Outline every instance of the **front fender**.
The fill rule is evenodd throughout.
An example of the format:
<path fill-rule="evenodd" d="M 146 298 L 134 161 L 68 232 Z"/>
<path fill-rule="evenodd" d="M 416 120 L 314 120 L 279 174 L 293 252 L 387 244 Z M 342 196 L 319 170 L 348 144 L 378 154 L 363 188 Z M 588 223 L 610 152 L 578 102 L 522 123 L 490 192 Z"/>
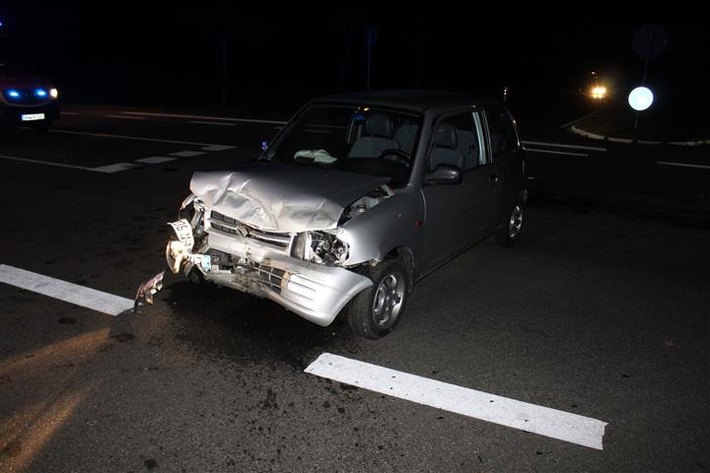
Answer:
<path fill-rule="evenodd" d="M 424 204 L 420 194 L 412 187 L 406 187 L 374 207 L 350 220 L 340 227 L 337 236 L 349 245 L 350 255 L 344 265 L 352 266 L 370 261 L 381 261 L 392 249 L 403 246 L 410 248 L 415 258 L 422 243 L 423 235 L 421 224 L 424 218 Z"/>

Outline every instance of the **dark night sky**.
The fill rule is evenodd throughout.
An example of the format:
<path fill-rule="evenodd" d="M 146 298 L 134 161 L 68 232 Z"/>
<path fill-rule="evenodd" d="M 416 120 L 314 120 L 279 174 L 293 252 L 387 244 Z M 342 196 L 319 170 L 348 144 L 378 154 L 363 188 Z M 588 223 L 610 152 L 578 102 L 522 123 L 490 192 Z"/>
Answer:
<path fill-rule="evenodd" d="M 518 94 L 572 92 L 579 87 L 592 69 L 600 70 L 623 90 L 640 82 L 644 62 L 631 50 L 632 36 L 640 24 L 541 24 L 512 28 L 502 23 L 431 17 L 396 20 L 384 16 L 372 18 L 350 14 L 332 15 L 310 20 L 263 16 L 240 16 L 233 6 L 212 1 L 189 7 L 172 6 L 166 9 L 112 8 L 101 5 L 80 9 L 54 5 L 37 11 L 22 7 L 0 7 L 16 56 L 30 59 L 62 88 L 65 99 L 78 102 L 189 105 L 220 103 L 222 46 L 225 39 L 228 51 L 228 100 L 233 106 L 261 100 L 298 103 L 324 93 L 365 88 L 365 26 L 376 23 L 379 37 L 373 51 L 372 88 L 423 87 L 489 92 L 508 84 Z M 700 25 L 667 25 L 670 41 L 666 53 L 651 62 L 647 81 L 675 100 L 688 100 L 690 91 L 708 84 L 710 34 Z"/>

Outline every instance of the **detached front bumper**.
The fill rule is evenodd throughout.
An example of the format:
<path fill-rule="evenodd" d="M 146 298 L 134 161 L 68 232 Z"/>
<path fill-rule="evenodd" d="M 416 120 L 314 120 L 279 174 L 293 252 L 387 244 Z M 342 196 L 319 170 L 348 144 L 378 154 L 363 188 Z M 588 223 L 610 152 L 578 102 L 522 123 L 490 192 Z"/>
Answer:
<path fill-rule="evenodd" d="M 173 240 L 167 244 L 166 257 L 171 270 L 176 273 L 182 271 L 186 274 L 198 270 L 206 280 L 256 296 L 270 299 L 315 324 L 325 326 L 331 324 L 343 307 L 358 293 L 373 284 L 369 278 L 343 268 L 321 265 L 289 257 L 271 250 L 265 245 L 255 245 L 253 241 L 241 237 L 213 232 L 208 235 L 208 244 L 204 244 L 193 253 L 189 241 Z"/>

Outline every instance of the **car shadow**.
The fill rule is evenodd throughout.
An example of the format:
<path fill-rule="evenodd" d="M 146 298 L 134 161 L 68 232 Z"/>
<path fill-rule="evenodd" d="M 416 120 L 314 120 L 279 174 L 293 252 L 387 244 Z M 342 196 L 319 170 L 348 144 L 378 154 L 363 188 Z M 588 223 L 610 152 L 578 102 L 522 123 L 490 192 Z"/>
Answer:
<path fill-rule="evenodd" d="M 175 319 L 176 338 L 206 356 L 239 361 L 251 361 L 269 364 L 287 364 L 298 370 L 302 370 L 324 351 L 358 353 L 364 341 L 354 336 L 350 331 L 342 314 L 329 327 L 320 327 L 268 300 L 255 297 L 208 283 L 197 284 L 181 281 L 167 285 L 160 295 Z"/>

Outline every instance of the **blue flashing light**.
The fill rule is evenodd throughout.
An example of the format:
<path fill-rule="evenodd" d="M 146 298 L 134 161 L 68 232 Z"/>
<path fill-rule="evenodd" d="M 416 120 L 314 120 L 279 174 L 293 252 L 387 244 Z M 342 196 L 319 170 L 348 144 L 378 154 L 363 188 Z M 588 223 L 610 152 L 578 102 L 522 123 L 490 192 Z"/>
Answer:
<path fill-rule="evenodd" d="M 48 93 L 45 89 L 39 88 L 37 89 L 35 89 L 35 95 L 42 98 L 47 97 Z"/>
<path fill-rule="evenodd" d="M 7 95 L 12 98 L 18 98 L 20 97 L 20 93 L 17 90 L 11 89 L 7 91 Z"/>

